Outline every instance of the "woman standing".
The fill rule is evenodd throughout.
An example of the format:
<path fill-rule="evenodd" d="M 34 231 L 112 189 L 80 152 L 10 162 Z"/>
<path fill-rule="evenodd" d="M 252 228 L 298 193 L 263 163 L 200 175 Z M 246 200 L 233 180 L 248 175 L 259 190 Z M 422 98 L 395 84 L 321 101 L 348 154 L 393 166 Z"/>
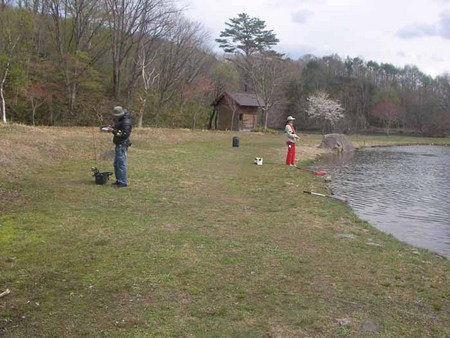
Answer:
<path fill-rule="evenodd" d="M 286 143 L 288 147 L 287 155 L 286 160 L 286 164 L 290 166 L 295 166 L 295 151 L 296 153 L 295 146 L 296 142 L 299 137 L 296 132 L 296 130 L 294 126 L 294 122 L 295 118 L 291 116 L 287 116 L 287 122 L 285 127 L 286 139 Z"/>

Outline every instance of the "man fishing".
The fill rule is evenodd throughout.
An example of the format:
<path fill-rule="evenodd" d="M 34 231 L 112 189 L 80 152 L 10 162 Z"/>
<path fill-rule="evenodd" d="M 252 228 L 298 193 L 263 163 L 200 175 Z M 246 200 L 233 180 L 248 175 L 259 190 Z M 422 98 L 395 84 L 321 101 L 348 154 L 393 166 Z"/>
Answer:
<path fill-rule="evenodd" d="M 128 148 L 131 144 L 130 137 L 132 131 L 131 116 L 127 110 L 120 106 L 115 106 L 112 113 L 115 121 L 114 127 L 110 126 L 107 131 L 111 132 L 113 135 L 113 142 L 115 145 L 114 172 L 116 180 L 113 184 L 116 188 L 128 187 L 127 168 L 127 152 Z"/>

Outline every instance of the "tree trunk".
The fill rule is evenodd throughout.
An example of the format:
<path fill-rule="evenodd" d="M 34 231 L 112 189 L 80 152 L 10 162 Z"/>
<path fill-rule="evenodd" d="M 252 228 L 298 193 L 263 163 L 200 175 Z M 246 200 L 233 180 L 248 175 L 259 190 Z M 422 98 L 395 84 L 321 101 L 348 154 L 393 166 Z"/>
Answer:
<path fill-rule="evenodd" d="M 2 121 L 5 125 L 7 123 L 6 116 L 6 104 L 4 96 L 4 86 L 8 72 L 8 69 L 6 69 L 4 76 L 0 84 L 0 95 L 1 105 L 2 117 Z"/>
<path fill-rule="evenodd" d="M 212 128 L 212 124 L 215 117 L 217 111 L 215 106 L 214 105 L 213 111 L 210 116 L 208 123 L 208 129 L 211 130 Z M 216 124 L 215 127 L 217 127 Z"/>
<path fill-rule="evenodd" d="M 147 98 L 141 98 L 141 107 L 139 111 L 139 113 L 137 125 L 138 128 L 142 128 L 143 124 L 143 116 L 145 111 L 147 100 Z"/>
<path fill-rule="evenodd" d="M 231 121 L 230 131 L 233 131 L 234 124 L 234 120 L 236 112 L 236 109 L 233 109 Z"/>
<path fill-rule="evenodd" d="M 195 130 L 196 126 L 197 118 L 197 110 L 195 110 L 195 112 L 193 114 L 192 126 L 192 130 Z"/>
<path fill-rule="evenodd" d="M 120 86 L 120 65 L 118 61 L 115 61 L 114 63 L 113 78 L 113 86 L 114 96 L 117 101 L 120 97 L 120 91 L 121 93 Z"/>
<path fill-rule="evenodd" d="M 77 90 L 77 84 L 75 83 L 73 83 L 71 87 L 70 98 L 70 112 L 73 112 L 75 107 L 76 98 Z"/>
<path fill-rule="evenodd" d="M 268 121 L 268 111 L 265 111 L 265 116 L 264 129 L 267 129 Z"/>
<path fill-rule="evenodd" d="M 35 126 L 35 121 L 36 105 L 34 104 L 34 100 L 32 97 L 31 101 L 32 109 L 32 125 Z"/>

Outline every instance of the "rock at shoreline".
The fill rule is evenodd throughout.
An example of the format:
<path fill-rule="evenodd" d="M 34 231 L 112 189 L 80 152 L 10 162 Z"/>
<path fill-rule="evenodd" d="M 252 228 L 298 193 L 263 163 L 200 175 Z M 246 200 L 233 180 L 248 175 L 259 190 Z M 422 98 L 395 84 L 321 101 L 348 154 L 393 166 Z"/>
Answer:
<path fill-rule="evenodd" d="M 353 145 L 350 141 L 346 139 L 344 135 L 340 134 L 337 134 L 333 133 L 335 134 L 330 134 L 324 135 L 324 136 L 320 145 L 321 148 L 326 148 L 336 150 L 339 152 L 351 152 L 355 149 Z"/>

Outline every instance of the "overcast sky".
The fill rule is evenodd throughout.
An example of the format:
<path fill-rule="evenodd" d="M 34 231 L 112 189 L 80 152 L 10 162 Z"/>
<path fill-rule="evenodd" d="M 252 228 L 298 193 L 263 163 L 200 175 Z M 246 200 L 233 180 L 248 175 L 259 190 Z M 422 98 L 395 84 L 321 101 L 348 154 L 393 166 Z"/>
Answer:
<path fill-rule="evenodd" d="M 294 59 L 306 54 L 312 54 L 319 57 L 327 55 L 336 54 L 342 57 L 360 57 L 367 61 L 371 60 L 380 63 L 390 63 L 396 66 L 415 65 L 424 73 L 434 76 L 450 71 L 450 0 L 181 0 L 187 7 L 185 14 L 191 20 L 202 23 L 205 29 L 210 32 L 212 44 L 217 48 L 217 44 L 213 42 L 226 27 L 225 23 L 242 12 L 265 21 L 267 30 L 272 30 L 280 41 L 274 49 Z"/>

